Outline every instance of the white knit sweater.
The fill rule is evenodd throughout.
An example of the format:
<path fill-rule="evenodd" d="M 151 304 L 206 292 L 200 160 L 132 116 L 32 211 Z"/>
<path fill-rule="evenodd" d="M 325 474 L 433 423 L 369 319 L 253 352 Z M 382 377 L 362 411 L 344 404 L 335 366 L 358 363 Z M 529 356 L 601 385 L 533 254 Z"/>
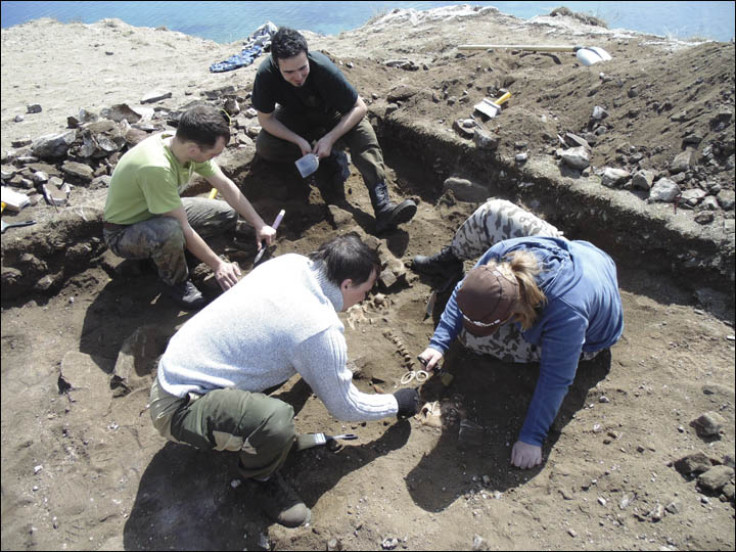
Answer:
<path fill-rule="evenodd" d="M 190 392 L 202 394 L 214 389 L 231 387 L 256 392 L 281 384 L 298 372 L 335 418 L 347 421 L 375 420 L 396 415 L 399 408 L 393 394 L 363 394 L 352 383 L 352 374 L 346 366 L 347 352 L 343 325 L 336 314 L 344 305 L 339 287 L 328 280 L 323 266 L 299 255 L 286 254 L 261 265 L 187 322 L 172 338 L 159 364 L 158 381 L 164 391 L 181 398 Z"/>

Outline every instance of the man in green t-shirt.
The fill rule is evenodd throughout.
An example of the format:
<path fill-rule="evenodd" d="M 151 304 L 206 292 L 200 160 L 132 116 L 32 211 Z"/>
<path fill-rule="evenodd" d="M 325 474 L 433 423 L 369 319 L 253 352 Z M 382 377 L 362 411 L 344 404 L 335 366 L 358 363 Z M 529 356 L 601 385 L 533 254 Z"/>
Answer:
<path fill-rule="evenodd" d="M 277 232 L 265 223 L 242 193 L 212 160 L 225 149 L 230 137 L 229 125 L 219 110 L 207 105 L 198 105 L 186 111 L 181 117 L 175 134 L 165 132 L 148 137 L 123 155 L 113 173 L 104 212 L 104 238 L 108 246 L 118 256 L 131 259 L 152 259 L 164 284 L 163 291 L 185 309 L 202 308 L 206 302 L 201 293 L 190 280 L 185 250 L 209 266 L 222 289 L 226 290 L 236 284 L 241 273 L 237 265 L 223 260 L 208 246 L 202 237 L 210 237 L 234 227 L 239 214 L 254 227 L 259 250 L 263 240 L 268 246 Z M 226 202 L 200 198 L 181 198 L 179 192 L 189 181 L 194 172 L 201 175 L 221 194 Z"/>
<path fill-rule="evenodd" d="M 368 109 L 361 97 L 336 66 L 324 55 L 318 52 L 309 52 L 306 39 L 294 29 L 282 28 L 272 37 L 271 56 L 260 65 L 253 84 L 252 102 L 262 128 L 256 142 L 257 153 L 268 161 L 291 162 L 308 153 L 316 154 L 322 162 L 320 168 L 331 174 L 332 193 L 342 198 L 347 166 L 339 162 L 345 156 L 333 148 L 339 140 L 350 149 L 352 160 L 359 171 L 369 192 L 376 219 L 376 232 L 380 234 L 412 219 L 417 208 L 413 200 L 406 200 L 397 205 L 389 200 L 382 152 L 373 129 L 365 117 Z"/>

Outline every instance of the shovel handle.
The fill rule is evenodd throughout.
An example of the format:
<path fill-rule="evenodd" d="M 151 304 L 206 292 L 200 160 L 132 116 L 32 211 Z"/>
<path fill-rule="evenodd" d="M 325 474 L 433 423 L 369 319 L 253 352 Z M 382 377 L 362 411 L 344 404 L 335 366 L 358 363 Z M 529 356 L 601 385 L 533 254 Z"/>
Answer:
<path fill-rule="evenodd" d="M 500 106 L 508 100 L 511 96 L 511 92 L 507 92 L 504 94 L 499 98 L 493 102 L 495 105 Z"/>

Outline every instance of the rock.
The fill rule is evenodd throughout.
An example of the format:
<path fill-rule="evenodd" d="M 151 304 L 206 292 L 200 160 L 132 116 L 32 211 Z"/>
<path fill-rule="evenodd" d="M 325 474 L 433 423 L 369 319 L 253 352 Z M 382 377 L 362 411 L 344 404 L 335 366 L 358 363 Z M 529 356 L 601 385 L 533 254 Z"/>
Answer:
<path fill-rule="evenodd" d="M 702 438 L 718 436 L 725 423 L 725 419 L 719 414 L 715 412 L 706 412 L 690 423 L 690 425 L 696 429 L 696 433 Z"/>
<path fill-rule="evenodd" d="M 702 452 L 698 452 L 684 457 L 674 462 L 675 469 L 681 474 L 686 477 L 691 477 L 692 475 L 702 473 L 712 468 L 713 464 L 712 460 Z"/>
<path fill-rule="evenodd" d="M 573 147 L 583 147 L 588 150 L 592 149 L 589 143 L 586 139 L 569 132 L 565 134 L 563 142 L 564 141 L 568 146 Z"/>
<path fill-rule="evenodd" d="M 730 482 L 731 479 L 734 475 L 734 469 L 723 465 L 719 465 L 711 468 L 699 476 L 697 481 L 700 488 L 705 491 L 715 493 L 720 492 L 723 487 Z"/>
<path fill-rule="evenodd" d="M 393 537 L 388 537 L 383 540 L 381 545 L 384 550 L 394 550 L 398 545 L 398 539 Z"/>
<path fill-rule="evenodd" d="M 451 189 L 456 199 L 461 201 L 474 202 L 484 202 L 489 196 L 489 190 L 481 185 L 475 184 L 468 180 L 452 177 L 444 180 L 443 189 L 443 193 Z"/>
<path fill-rule="evenodd" d="M 478 128 L 476 128 L 474 133 L 473 140 L 476 145 L 479 149 L 492 151 L 497 149 L 498 145 L 498 140 L 497 136 L 486 130 Z"/>
<path fill-rule="evenodd" d="M 92 180 L 94 171 L 91 167 L 85 164 L 73 161 L 65 161 L 62 166 L 61 169 L 65 174 L 82 180 L 88 182 Z"/>
<path fill-rule="evenodd" d="M 603 107 L 599 106 L 595 106 L 592 113 L 592 119 L 599 121 L 604 119 L 608 117 L 608 113 Z"/>
<path fill-rule="evenodd" d="M 69 148 L 73 143 L 76 137 L 76 131 L 71 130 L 58 134 L 50 134 L 39 137 L 31 143 L 31 152 L 40 159 L 51 160 L 61 159 L 66 155 Z"/>
<path fill-rule="evenodd" d="M 676 156 L 672 162 L 669 170 L 671 174 L 675 174 L 679 173 L 684 172 L 691 169 L 693 160 L 693 150 L 687 149 Z"/>
<path fill-rule="evenodd" d="M 453 127 L 461 137 L 468 139 L 474 138 L 476 123 L 471 119 L 457 119 L 453 125 Z"/>
<path fill-rule="evenodd" d="M 642 170 L 635 173 L 632 178 L 632 186 L 635 188 L 644 190 L 649 191 L 652 187 L 655 176 L 655 172 L 650 170 Z"/>
<path fill-rule="evenodd" d="M 694 189 L 685 190 L 681 195 L 681 199 L 683 206 L 695 207 L 707 194 L 707 192 L 699 188 L 692 188 Z"/>
<path fill-rule="evenodd" d="M 694 219 L 696 223 L 703 225 L 712 223 L 715 219 L 715 214 L 711 211 L 701 211 L 695 215 Z"/>
<path fill-rule="evenodd" d="M 140 103 L 142 104 L 158 102 L 158 101 L 172 97 L 172 92 L 166 91 L 155 90 L 148 93 L 141 98 Z"/>
<path fill-rule="evenodd" d="M 42 112 L 42 106 L 39 104 L 29 104 L 27 107 L 27 113 L 29 114 L 33 114 Z"/>
<path fill-rule="evenodd" d="M 483 550 L 487 548 L 487 544 L 486 540 L 479 535 L 474 535 L 473 539 L 472 550 L 477 551 Z"/>
<path fill-rule="evenodd" d="M 142 120 L 142 115 L 138 113 L 126 104 L 116 104 L 109 108 L 101 110 L 101 115 L 105 118 L 117 122 L 125 120 L 132 124 Z"/>
<path fill-rule="evenodd" d="M 651 202 L 667 202 L 672 203 L 680 194 L 680 187 L 672 181 L 666 178 L 660 178 L 654 185 L 650 191 L 649 200 Z"/>
<path fill-rule="evenodd" d="M 716 197 L 717 201 L 721 208 L 728 211 L 733 210 L 736 202 L 735 201 L 736 194 L 733 190 L 723 189 L 718 192 Z"/>
<path fill-rule="evenodd" d="M 239 104 L 235 98 L 228 98 L 225 102 L 224 106 L 224 110 L 231 116 L 235 116 L 239 114 L 241 110 Z"/>
<path fill-rule="evenodd" d="M 572 168 L 578 170 L 583 170 L 590 166 L 590 157 L 588 151 L 585 147 L 580 146 L 566 150 L 558 150 L 557 153 L 563 163 Z"/>
<path fill-rule="evenodd" d="M 613 188 L 621 187 L 631 176 L 629 172 L 621 169 L 605 167 L 601 176 L 601 184 L 606 187 Z"/>
<path fill-rule="evenodd" d="M 386 98 L 388 102 L 393 103 L 391 102 L 403 101 L 408 99 L 417 94 L 420 91 L 416 88 L 405 84 L 399 84 L 391 89 L 388 93 Z"/>

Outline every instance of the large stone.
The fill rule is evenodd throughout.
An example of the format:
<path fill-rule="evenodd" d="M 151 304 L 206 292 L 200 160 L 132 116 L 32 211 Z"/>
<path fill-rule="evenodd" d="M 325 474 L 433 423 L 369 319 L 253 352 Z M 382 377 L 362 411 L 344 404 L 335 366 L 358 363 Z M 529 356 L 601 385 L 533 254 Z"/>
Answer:
<path fill-rule="evenodd" d="M 631 176 L 629 172 L 621 169 L 606 167 L 601 176 L 601 184 L 606 187 L 615 188 L 621 187 Z"/>
<path fill-rule="evenodd" d="M 661 178 L 655 183 L 650 192 L 649 201 L 652 202 L 667 202 L 672 203 L 681 193 L 680 188 L 676 183 L 666 178 Z"/>
<path fill-rule="evenodd" d="M 455 198 L 461 201 L 474 202 L 483 202 L 488 198 L 490 194 L 488 189 L 482 186 L 475 184 L 468 180 L 452 177 L 444 180 L 443 191 L 452 190 Z"/>
<path fill-rule="evenodd" d="M 729 483 L 734 474 L 734 469 L 724 465 L 719 465 L 711 468 L 707 471 L 701 474 L 698 478 L 698 486 L 703 490 L 710 492 L 719 492 L 725 485 Z"/>
<path fill-rule="evenodd" d="M 75 178 L 88 182 L 92 180 L 94 172 L 90 166 L 82 163 L 71 161 L 65 161 L 61 168 L 64 173 Z"/>
<path fill-rule="evenodd" d="M 706 412 L 690 423 L 691 426 L 694 427 L 698 436 L 705 438 L 715 437 L 719 435 L 726 421 L 721 415 L 715 412 Z"/>
<path fill-rule="evenodd" d="M 713 461 L 706 455 L 702 452 L 698 452 L 684 457 L 676 461 L 674 464 L 675 469 L 685 477 L 689 477 L 695 474 L 699 474 L 710 470 L 713 466 Z"/>
<path fill-rule="evenodd" d="M 652 188 L 655 176 L 654 171 L 646 170 L 640 170 L 633 175 L 632 182 L 632 186 L 635 188 L 644 190 L 648 191 Z"/>
<path fill-rule="evenodd" d="M 583 170 L 590 166 L 590 157 L 587 148 L 581 146 L 577 147 L 564 150 L 558 150 L 558 154 L 564 164 L 572 168 L 578 170 Z"/>
<path fill-rule="evenodd" d="M 72 130 L 57 134 L 50 134 L 39 137 L 31 143 L 31 151 L 33 155 L 41 159 L 52 160 L 63 158 L 74 141 L 76 137 L 76 131 Z"/>
<path fill-rule="evenodd" d="M 686 150 L 678 154 L 674 159 L 671 164 L 670 169 L 670 174 L 675 174 L 689 170 L 692 166 L 693 158 L 693 151 L 687 148 Z"/>

